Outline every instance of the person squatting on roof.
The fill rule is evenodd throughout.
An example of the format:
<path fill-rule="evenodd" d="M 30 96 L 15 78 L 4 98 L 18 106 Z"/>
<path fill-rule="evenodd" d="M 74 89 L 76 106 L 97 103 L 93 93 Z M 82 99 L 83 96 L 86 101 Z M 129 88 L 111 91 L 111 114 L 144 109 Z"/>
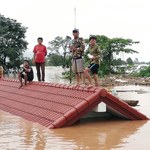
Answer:
<path fill-rule="evenodd" d="M 69 47 L 70 47 L 70 51 L 72 54 L 72 70 L 74 74 L 75 72 L 76 82 L 77 86 L 80 85 L 80 78 L 81 76 L 83 83 L 84 81 L 84 64 L 83 60 L 82 56 L 83 58 L 83 53 L 85 49 L 85 43 L 83 39 L 84 38 L 79 37 L 79 30 L 77 29 L 75 29 L 71 32 L 73 32 L 73 36 L 74 38 L 71 43 Z"/>
<path fill-rule="evenodd" d="M 37 72 L 37 75 L 38 81 L 45 81 L 45 56 L 47 55 L 47 51 L 46 46 L 42 44 L 43 42 L 43 38 L 39 37 L 37 40 L 38 44 L 34 47 L 33 51 L 34 55 L 33 57 L 33 61 L 35 64 Z M 42 80 L 41 77 L 41 73 L 42 71 Z M 41 68 L 41 71 L 40 70 Z"/>
<path fill-rule="evenodd" d="M 24 79 L 24 84 L 27 85 L 27 81 L 31 82 L 34 78 L 33 70 L 32 67 L 30 67 L 28 60 L 24 60 L 23 66 L 22 70 L 18 72 L 18 77 L 20 84 L 19 88 L 21 88 L 23 85 L 22 79 Z"/>
<path fill-rule="evenodd" d="M 101 52 L 99 47 L 96 43 L 97 38 L 95 37 L 97 36 L 90 36 L 89 40 L 90 44 L 89 42 L 89 47 L 86 52 L 87 56 L 88 56 L 89 62 L 90 63 L 88 67 L 87 68 L 86 67 L 84 71 L 85 79 L 86 77 L 89 81 L 92 86 L 92 79 L 90 73 L 91 72 L 93 76 L 95 82 L 95 86 L 99 86 L 98 73 L 99 66 L 100 62 L 100 52 Z"/>

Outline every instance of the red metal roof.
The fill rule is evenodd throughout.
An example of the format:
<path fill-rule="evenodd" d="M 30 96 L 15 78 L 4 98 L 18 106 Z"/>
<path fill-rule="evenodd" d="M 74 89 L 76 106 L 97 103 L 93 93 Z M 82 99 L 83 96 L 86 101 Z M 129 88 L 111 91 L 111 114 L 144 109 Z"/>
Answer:
<path fill-rule="evenodd" d="M 0 109 L 6 111 L 24 118 L 31 121 L 36 122 L 40 124 L 49 128 L 57 128 L 71 125 L 87 113 L 101 102 L 105 103 L 123 115 L 128 119 L 135 120 L 143 120 L 148 119 L 146 116 L 134 109 L 124 102 L 115 97 L 102 88 L 93 88 L 89 89 L 80 87 L 76 87 L 68 85 L 60 84 L 56 84 L 41 82 L 33 82 L 26 86 L 18 90 L 19 84 L 18 80 L 9 79 L 3 78 L 5 79 L 0 79 Z"/>

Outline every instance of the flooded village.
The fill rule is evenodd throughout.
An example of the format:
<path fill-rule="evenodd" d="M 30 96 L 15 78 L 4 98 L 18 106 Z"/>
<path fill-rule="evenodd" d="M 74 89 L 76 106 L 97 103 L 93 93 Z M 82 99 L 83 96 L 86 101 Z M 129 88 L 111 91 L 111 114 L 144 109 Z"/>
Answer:
<path fill-rule="evenodd" d="M 14 150 L 12 149 L 43 150 L 56 149 L 60 150 L 87 149 L 97 150 L 100 149 L 106 150 L 115 149 L 121 150 L 130 149 L 141 149 L 145 150 L 149 149 L 149 141 L 150 137 L 148 133 L 149 132 L 150 122 L 145 120 L 137 121 L 132 121 L 126 120 L 116 117 L 109 117 L 107 116 L 103 118 L 102 117 L 98 118 L 99 117 L 79 120 L 81 121 L 69 127 L 62 128 L 56 129 L 49 129 L 44 127 L 39 124 L 32 122 L 28 121 L 24 119 L 3 111 L 0 111 L 0 130 L 1 128 L 0 137 L 0 144 L 2 149 L 7 149 Z M 123 100 L 134 101 L 138 101 L 138 105 L 132 107 L 143 113 L 148 117 L 150 117 L 149 107 L 150 107 L 149 99 L 150 97 L 150 93 L 149 78 L 141 78 L 123 77 L 121 75 L 101 78 L 100 82 L 101 86 L 107 89 L 111 93 Z M 64 69 L 60 67 L 46 67 L 46 71 L 48 76 L 46 76 L 46 82 L 53 82 L 58 83 L 69 84 L 69 80 L 63 79 L 62 77 L 62 73 Z M 14 77 L 10 75 L 10 79 Z"/>
<path fill-rule="evenodd" d="M 22 1 L 19 0 L 7 1 L 0 0 L 0 150 L 150 150 L 150 65 L 149 45 L 150 25 L 149 17 L 150 11 L 150 1 L 146 0 L 115 0 L 111 1 L 93 0 L 57 0 L 53 1 L 47 0 L 42 1 L 38 0 Z"/>

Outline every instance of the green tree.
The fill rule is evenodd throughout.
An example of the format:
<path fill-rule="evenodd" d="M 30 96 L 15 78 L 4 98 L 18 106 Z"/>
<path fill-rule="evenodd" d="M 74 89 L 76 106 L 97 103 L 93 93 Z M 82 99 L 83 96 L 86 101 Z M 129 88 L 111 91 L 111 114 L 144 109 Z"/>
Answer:
<path fill-rule="evenodd" d="M 50 58 L 49 62 L 52 64 L 56 64 L 54 65 L 58 64 L 61 65 L 65 67 L 67 65 L 68 67 L 68 61 L 69 57 L 65 57 L 67 56 L 67 51 L 69 43 L 71 39 L 69 36 L 66 36 L 65 38 L 58 36 L 56 37 L 55 38 L 55 39 L 49 42 L 49 44 L 48 48 L 50 51 L 49 55 L 48 56 L 49 60 Z M 54 56 L 57 57 L 57 62 L 58 61 L 60 62 L 58 63 L 56 63 L 56 60 L 52 58 L 54 58 Z M 60 58 L 60 59 L 59 61 L 58 58 Z M 53 55 L 54 53 L 55 55 Z M 59 55 L 60 57 L 58 57 Z M 52 62 L 53 61 L 55 62 Z"/>
<path fill-rule="evenodd" d="M 141 69 L 136 72 L 135 71 L 132 75 L 134 76 L 141 77 L 150 77 L 150 66 L 145 66 L 145 67 Z"/>
<path fill-rule="evenodd" d="M 49 54 L 48 65 L 53 66 L 61 66 L 63 63 L 63 56 L 56 54 L 52 53 L 54 54 Z"/>
<path fill-rule="evenodd" d="M 50 54 L 56 54 L 61 55 L 60 52 L 60 48 L 63 46 L 64 40 L 62 37 L 58 36 L 56 37 L 55 38 L 55 39 L 49 42 L 49 43 L 48 49 L 50 50 Z"/>
<path fill-rule="evenodd" d="M 132 65 L 134 64 L 132 59 L 130 57 L 126 60 L 127 64 Z"/>
<path fill-rule="evenodd" d="M 113 59 L 113 63 L 112 61 L 113 65 L 117 66 L 115 65 L 125 65 L 127 63 L 125 61 L 121 60 L 121 58 L 117 59 Z"/>
<path fill-rule="evenodd" d="M 23 59 L 23 53 L 26 49 L 28 44 L 25 39 L 25 35 L 27 28 L 23 26 L 15 20 L 14 19 L 6 18 L 2 15 L 0 13 L 0 61 L 1 63 L 5 68 L 6 64 L 6 59 L 10 60 L 9 61 L 10 67 L 19 67 L 21 62 Z"/>

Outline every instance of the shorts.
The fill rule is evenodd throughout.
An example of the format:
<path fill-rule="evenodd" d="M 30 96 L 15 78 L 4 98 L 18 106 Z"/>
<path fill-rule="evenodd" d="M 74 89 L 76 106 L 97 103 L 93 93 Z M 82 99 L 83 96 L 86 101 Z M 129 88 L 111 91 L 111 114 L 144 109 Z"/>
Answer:
<path fill-rule="evenodd" d="M 93 63 L 88 66 L 88 67 L 92 73 L 93 74 L 98 74 L 99 64 L 95 64 Z"/>
<path fill-rule="evenodd" d="M 27 74 L 27 81 L 29 81 L 29 82 L 33 80 L 33 77 L 32 76 L 28 76 Z M 25 74 L 23 73 L 25 72 L 21 73 L 21 77 L 24 79 Z"/>
<path fill-rule="evenodd" d="M 72 71 L 75 73 L 83 73 L 84 71 L 84 63 L 82 58 L 78 58 L 80 59 L 72 59 Z"/>

